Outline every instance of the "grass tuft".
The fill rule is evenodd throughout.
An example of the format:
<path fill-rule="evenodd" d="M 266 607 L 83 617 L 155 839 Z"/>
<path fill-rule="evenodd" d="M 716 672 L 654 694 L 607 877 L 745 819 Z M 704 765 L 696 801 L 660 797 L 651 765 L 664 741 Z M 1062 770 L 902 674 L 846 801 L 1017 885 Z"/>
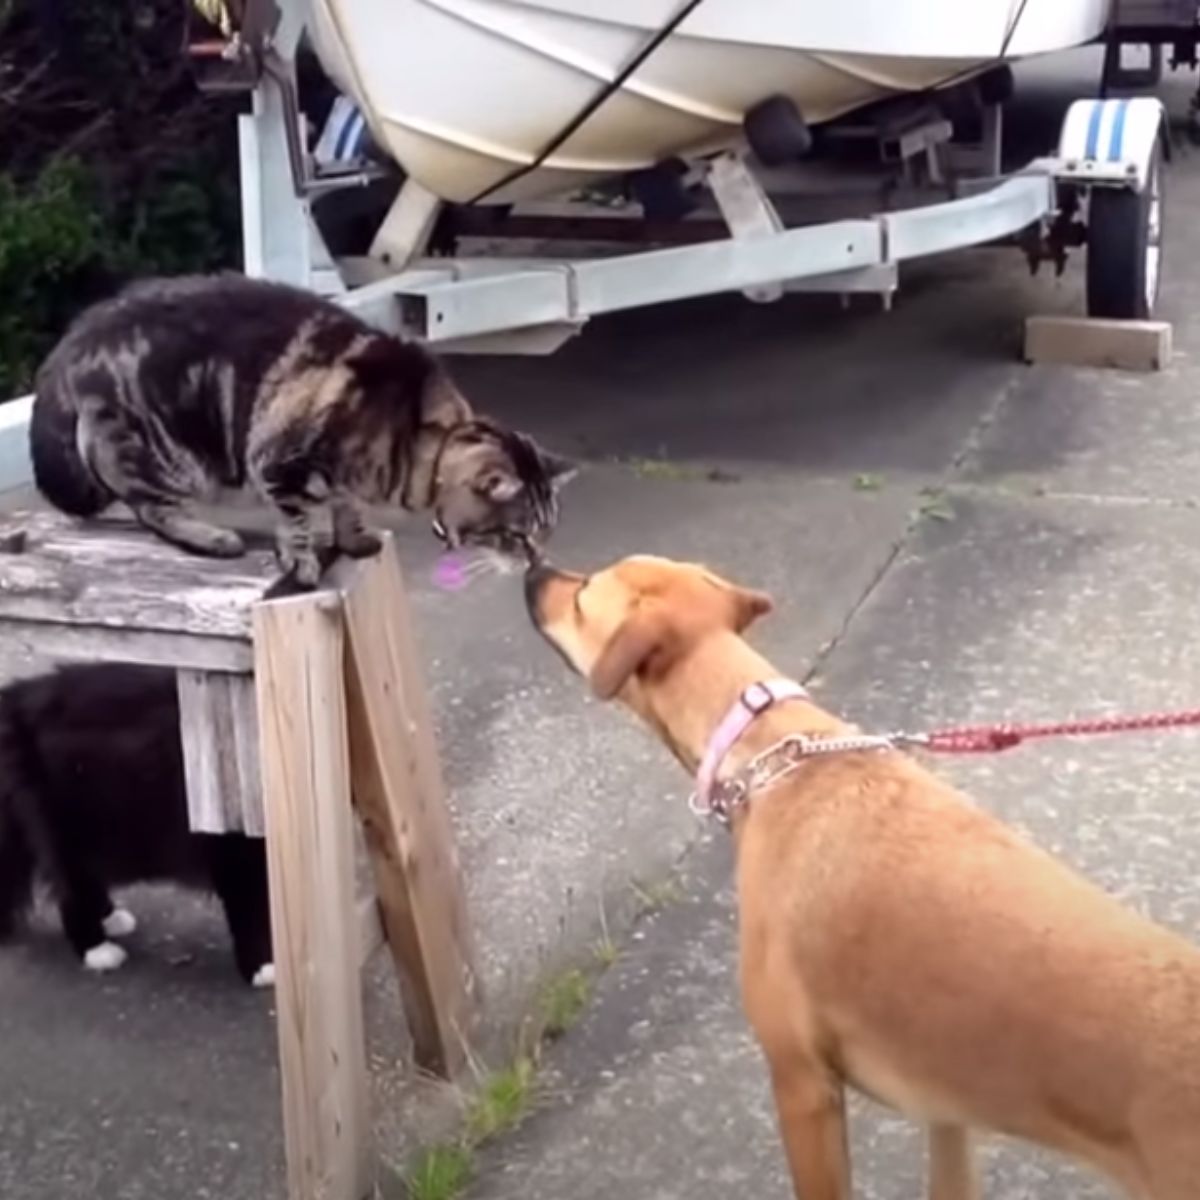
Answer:
<path fill-rule="evenodd" d="M 579 969 L 571 969 L 561 974 L 549 982 L 543 991 L 541 1008 L 543 1036 L 550 1039 L 560 1037 L 576 1022 L 586 1006 L 590 990 L 590 985 L 586 975 Z"/>
<path fill-rule="evenodd" d="M 619 956 L 619 949 L 609 936 L 604 935 L 593 944 L 592 951 L 593 957 L 599 968 L 606 969 L 614 965 Z"/>
<path fill-rule="evenodd" d="M 573 967 L 550 979 L 542 990 L 539 1007 L 540 1023 L 527 1030 L 532 1036 L 532 1046 L 525 1045 L 507 1067 L 487 1073 L 479 1063 L 475 1070 L 477 1085 L 465 1103 L 462 1132 L 457 1140 L 433 1145 L 416 1154 L 404 1176 L 406 1200 L 459 1200 L 471 1182 L 476 1169 L 475 1152 L 485 1143 L 516 1128 L 531 1111 L 537 1099 L 537 1076 L 543 1042 L 560 1037 L 578 1021 L 590 999 L 591 981 L 587 972 Z M 678 884 L 670 881 L 647 888 L 635 888 L 643 907 L 657 907 L 679 894 Z M 611 937 L 601 908 L 601 937 L 593 947 L 594 960 L 603 967 L 612 966 L 619 952 Z"/>
<path fill-rule="evenodd" d="M 531 1057 L 523 1056 L 516 1059 L 509 1067 L 492 1073 L 484 1079 L 478 1091 L 469 1104 L 466 1115 L 467 1136 L 474 1144 L 514 1129 L 528 1113 L 533 1103 L 536 1068 Z"/>
<path fill-rule="evenodd" d="M 644 916 L 653 914 L 683 898 L 683 892 L 677 880 L 670 877 L 654 883 L 644 884 L 633 881 L 630 886 L 638 903 L 638 916 Z"/>
<path fill-rule="evenodd" d="M 473 1162 L 471 1150 L 465 1144 L 438 1144 L 421 1151 L 405 1179 L 406 1193 L 410 1200 L 455 1200 L 465 1189 L 472 1178 Z"/>

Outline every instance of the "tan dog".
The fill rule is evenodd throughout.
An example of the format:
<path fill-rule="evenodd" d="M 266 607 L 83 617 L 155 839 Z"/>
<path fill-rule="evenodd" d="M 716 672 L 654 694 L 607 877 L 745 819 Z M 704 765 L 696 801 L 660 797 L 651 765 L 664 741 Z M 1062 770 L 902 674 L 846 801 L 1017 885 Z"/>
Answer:
<path fill-rule="evenodd" d="M 928 1125 L 931 1198 L 960 1200 L 977 1194 L 968 1130 L 977 1127 L 1028 1139 L 1092 1164 L 1141 1200 L 1196 1200 L 1200 1195 L 1200 950 L 1132 913 L 1053 858 L 1027 843 L 904 753 L 861 752 L 809 757 L 793 773 L 752 795 L 735 813 L 741 986 L 746 1013 L 765 1051 L 794 1187 L 801 1200 L 848 1200 L 851 1192 L 841 1085 L 849 1083 Z M 695 771 L 715 733 L 747 688 L 777 674 L 739 635 L 772 605 L 768 597 L 725 582 L 699 566 L 636 556 L 586 578 L 542 566 L 527 576 L 527 603 L 538 630 L 603 698 L 618 697 L 652 726 L 688 771 Z M 804 698 L 776 704 L 755 718 L 724 760 L 726 777 L 788 735 L 843 735 L 854 730 Z"/>

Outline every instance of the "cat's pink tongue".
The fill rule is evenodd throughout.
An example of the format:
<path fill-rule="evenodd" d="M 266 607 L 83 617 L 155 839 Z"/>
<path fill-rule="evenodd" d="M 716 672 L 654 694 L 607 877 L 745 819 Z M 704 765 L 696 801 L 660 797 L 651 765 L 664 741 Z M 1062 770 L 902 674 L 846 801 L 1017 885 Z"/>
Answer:
<path fill-rule="evenodd" d="M 451 551 L 442 554 L 434 566 L 432 573 L 433 583 L 440 589 L 446 591 L 458 591 L 464 589 L 468 583 L 465 559 L 461 554 Z"/>

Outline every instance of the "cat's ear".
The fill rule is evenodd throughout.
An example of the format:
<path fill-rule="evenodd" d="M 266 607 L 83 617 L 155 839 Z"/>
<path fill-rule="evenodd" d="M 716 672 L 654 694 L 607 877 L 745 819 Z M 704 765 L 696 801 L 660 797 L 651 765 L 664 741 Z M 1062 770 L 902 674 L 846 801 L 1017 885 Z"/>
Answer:
<path fill-rule="evenodd" d="M 539 450 L 540 459 L 547 478 L 555 489 L 562 487 L 573 479 L 579 473 L 581 464 L 575 461 L 545 450 Z"/>
<path fill-rule="evenodd" d="M 484 476 L 477 487 L 478 492 L 497 504 L 506 503 L 514 499 L 521 491 L 523 487 L 522 481 L 514 475 L 501 471 L 493 471 Z"/>

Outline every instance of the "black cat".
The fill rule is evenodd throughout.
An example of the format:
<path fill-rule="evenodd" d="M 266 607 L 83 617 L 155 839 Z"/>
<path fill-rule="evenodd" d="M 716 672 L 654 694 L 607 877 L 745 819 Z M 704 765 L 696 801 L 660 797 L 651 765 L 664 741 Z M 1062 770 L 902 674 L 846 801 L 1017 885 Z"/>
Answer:
<path fill-rule="evenodd" d="M 265 841 L 240 835 L 203 835 L 189 831 L 175 677 L 170 669 L 104 664 L 72 666 L 0 688 L 0 938 L 12 932 L 32 901 L 35 882 L 47 885 L 59 907 L 64 933 L 87 968 L 102 972 L 119 968 L 128 956 L 115 939 L 131 933 L 137 924 L 129 911 L 114 907 L 108 889 L 130 883 L 161 880 L 214 891 L 223 903 L 239 972 L 248 983 L 269 987 L 273 980 Z"/>

